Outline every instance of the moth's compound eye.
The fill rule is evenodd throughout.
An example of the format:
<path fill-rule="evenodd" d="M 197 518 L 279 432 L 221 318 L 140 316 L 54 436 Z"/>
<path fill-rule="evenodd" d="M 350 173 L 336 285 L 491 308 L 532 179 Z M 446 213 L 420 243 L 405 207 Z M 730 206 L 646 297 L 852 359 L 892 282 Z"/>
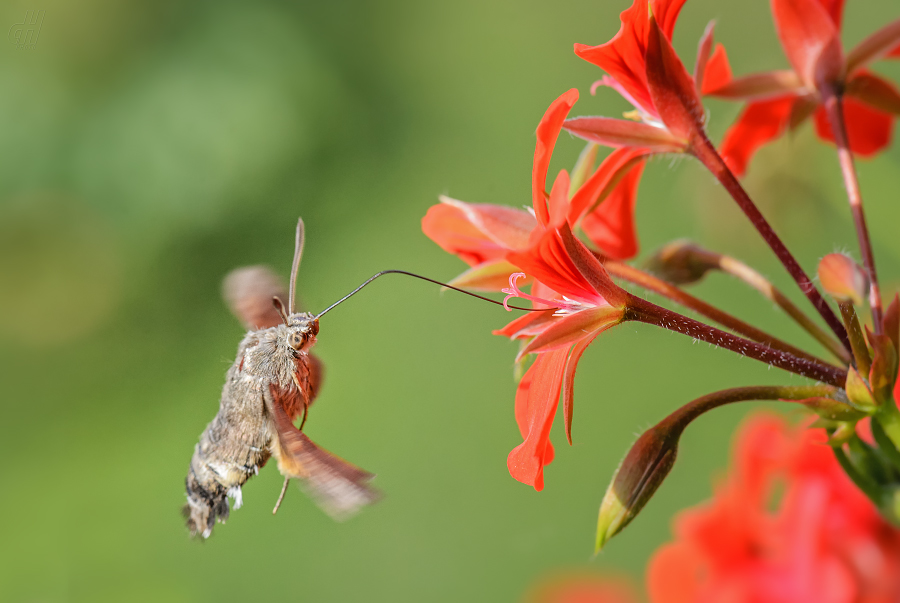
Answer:
<path fill-rule="evenodd" d="M 300 350 L 305 342 L 305 337 L 301 334 L 296 332 L 292 332 L 288 337 L 288 343 L 292 348 L 296 350 Z"/>

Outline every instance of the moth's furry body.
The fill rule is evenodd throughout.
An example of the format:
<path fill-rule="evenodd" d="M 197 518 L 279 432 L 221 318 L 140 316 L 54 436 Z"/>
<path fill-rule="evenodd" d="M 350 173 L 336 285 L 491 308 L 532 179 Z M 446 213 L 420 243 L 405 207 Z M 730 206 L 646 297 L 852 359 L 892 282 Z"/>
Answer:
<path fill-rule="evenodd" d="M 209 535 L 216 520 L 224 521 L 229 514 L 227 495 L 235 499 L 235 509 L 240 506 L 242 485 L 273 456 L 280 460 L 281 453 L 274 421 L 267 409 L 273 402 L 270 387 L 284 393 L 286 415 L 295 420 L 314 396 L 310 386 L 310 357 L 306 349 L 294 350 L 287 342 L 291 331 L 308 338 L 307 349 L 315 341 L 310 315 L 293 315 L 291 328 L 282 324 L 268 329 L 249 332 L 240 343 L 235 361 L 227 372 L 218 413 L 202 434 L 193 455 L 187 480 L 189 524 L 192 534 Z"/>
<path fill-rule="evenodd" d="M 251 313 L 258 329 L 249 331 L 239 345 L 236 359 L 227 372 L 218 413 L 202 434 L 195 448 L 186 482 L 187 502 L 184 511 L 191 535 L 209 537 L 216 522 L 224 522 L 229 516 L 228 497 L 234 499 L 234 508 L 241 507 L 241 488 L 272 456 L 276 458 L 280 472 L 288 478 L 295 478 L 323 509 L 336 518 L 346 517 L 377 498 L 377 493 L 366 484 L 373 475 L 321 449 L 292 423 L 303 414 L 304 420 L 321 382 L 321 363 L 309 353 L 319 331 L 318 318 L 306 313 L 264 315 L 258 312 L 259 303 L 242 304 L 258 282 L 275 278 L 267 269 L 256 267 L 235 271 L 226 281 L 226 298 L 246 324 Z M 236 300 L 230 298 L 229 289 L 241 291 Z"/>

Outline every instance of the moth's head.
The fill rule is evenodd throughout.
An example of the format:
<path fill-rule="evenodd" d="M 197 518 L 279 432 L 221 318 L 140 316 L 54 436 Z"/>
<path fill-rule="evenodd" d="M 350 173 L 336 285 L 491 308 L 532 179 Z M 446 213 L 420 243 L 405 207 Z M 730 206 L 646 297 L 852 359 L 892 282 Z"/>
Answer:
<path fill-rule="evenodd" d="M 288 345 L 296 351 L 307 349 L 315 343 L 319 328 L 318 319 L 313 315 L 309 313 L 296 313 L 289 316 L 286 322 L 287 332 L 286 340 Z"/>

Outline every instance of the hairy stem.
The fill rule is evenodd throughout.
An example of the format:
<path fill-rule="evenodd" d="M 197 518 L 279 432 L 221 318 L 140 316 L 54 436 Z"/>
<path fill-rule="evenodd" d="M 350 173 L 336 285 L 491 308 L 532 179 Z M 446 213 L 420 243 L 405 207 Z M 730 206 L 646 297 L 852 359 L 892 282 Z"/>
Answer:
<path fill-rule="evenodd" d="M 667 282 L 644 271 L 626 264 L 610 260 L 605 260 L 604 265 L 611 275 L 659 294 L 716 322 L 735 332 L 772 348 L 787 352 L 795 356 L 816 362 L 824 363 L 824 361 L 727 313 Z"/>
<path fill-rule="evenodd" d="M 711 393 L 696 399 L 681 407 L 663 420 L 674 426 L 684 427 L 701 415 L 713 409 L 730 403 L 754 400 L 778 400 L 791 401 L 804 400 L 810 398 L 834 396 L 839 391 L 836 387 L 821 385 L 814 386 L 755 386 L 732 388 Z"/>
<path fill-rule="evenodd" d="M 870 279 L 869 300 L 871 308 L 874 329 L 876 334 L 882 334 L 882 304 L 872 248 L 863 207 L 859 184 L 848 139 L 841 98 L 838 94 L 829 94 L 825 100 L 824 104 L 831 126 L 838 152 L 838 156 L 864 265 Z"/>
<path fill-rule="evenodd" d="M 838 387 L 843 387 L 847 374 L 843 369 L 816 361 L 811 361 L 729 333 L 669 310 L 628 294 L 625 320 L 637 321 L 662 327 L 733 351 L 799 375 L 814 379 Z"/>
<path fill-rule="evenodd" d="M 692 143 L 690 151 L 719 181 L 729 193 L 782 263 L 803 292 L 847 350 L 851 348 L 845 328 L 808 276 L 759 210 L 706 136 L 700 133 Z"/>

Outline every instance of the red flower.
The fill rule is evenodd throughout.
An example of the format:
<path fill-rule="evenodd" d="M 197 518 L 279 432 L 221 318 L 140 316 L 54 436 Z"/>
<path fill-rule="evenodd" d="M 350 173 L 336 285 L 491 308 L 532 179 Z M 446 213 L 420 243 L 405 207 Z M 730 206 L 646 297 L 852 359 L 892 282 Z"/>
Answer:
<path fill-rule="evenodd" d="M 634 227 L 634 208 L 638 184 L 647 156 L 658 153 L 681 153 L 689 150 L 692 140 L 703 130 L 704 112 L 694 81 L 672 48 L 671 39 L 678 13 L 686 0 L 634 0 L 633 5 L 621 14 L 621 29 L 610 42 L 597 46 L 575 45 L 575 54 L 602 68 L 609 74 L 595 84 L 612 87 L 635 107 L 635 111 L 627 115 L 631 121 L 602 117 L 583 117 L 566 120 L 564 127 L 570 132 L 587 140 L 617 149 L 602 164 L 595 174 L 599 181 L 601 172 L 606 173 L 608 193 L 594 196 L 593 204 L 585 203 L 582 199 L 572 198 L 570 223 L 581 219 L 580 225 L 587 236 L 605 252 L 617 259 L 631 258 L 637 251 L 637 238 Z"/>
<path fill-rule="evenodd" d="M 889 145 L 895 114 L 900 113 L 900 94 L 890 83 L 865 69 L 871 62 L 886 56 L 900 56 L 900 20 L 894 21 L 871 35 L 845 55 L 839 39 L 844 0 L 772 0 L 772 8 L 778 34 L 792 69 L 754 74 L 733 79 L 724 46 L 719 45 L 710 59 L 702 85 L 703 94 L 751 101 L 722 141 L 721 152 L 733 171 L 740 175 L 744 173 L 750 159 L 758 148 L 781 135 L 786 129 L 794 129 L 813 114 L 818 137 L 834 142 L 830 123 L 822 103 L 824 96 L 843 91 L 844 111 L 851 150 L 862 156 L 871 156 Z"/>
<path fill-rule="evenodd" d="M 532 174 L 532 212 L 500 205 L 467 203 L 442 196 L 441 204 L 431 207 L 422 221 L 423 232 L 447 251 L 462 258 L 471 268 L 452 281 L 453 285 L 485 290 L 500 290 L 507 282 L 510 274 L 517 271 L 505 258 L 509 252 L 526 248 L 532 233 L 549 219 L 545 183 L 553 150 L 565 119 L 578 97 L 578 91 L 573 89 L 563 94 L 550 105 L 538 126 Z M 612 153 L 572 195 L 568 218 L 573 226 L 583 217 L 581 227 L 606 255 L 618 259 L 632 257 L 637 251 L 633 212 L 637 181 L 643 166 L 637 165 L 643 154 L 632 149 L 624 149 Z"/>
<path fill-rule="evenodd" d="M 544 290 L 552 291 L 552 299 L 544 299 L 520 293 L 515 285 L 516 274 L 511 277 L 507 293 L 552 306 L 546 312 L 529 314 L 519 318 L 494 333 L 516 339 L 530 339 L 518 355 L 533 353 L 538 356 L 519 384 L 516 396 L 516 419 L 524 441 L 511 452 L 508 458 L 508 468 L 515 479 L 531 485 L 537 490 L 543 489 L 543 468 L 553 460 L 553 448 L 548 437 L 562 390 L 564 401 L 564 418 L 567 437 L 571 444 L 571 423 L 574 394 L 574 377 L 578 362 L 585 349 L 600 333 L 622 321 L 627 294 L 613 283 L 600 262 L 573 234 L 567 222 L 569 178 L 563 170 L 555 181 L 550 195 L 547 222 L 540 225 L 532 235 L 532 244 L 528 249 L 510 253 L 507 257 L 509 261 L 537 280 Z"/>
<path fill-rule="evenodd" d="M 533 312 L 520 317 L 495 333 L 515 339 L 530 339 L 519 354 L 537 354 L 537 358 L 521 380 L 516 394 L 516 418 L 524 441 L 509 454 L 508 465 L 513 477 L 538 489 L 543 489 L 543 468 L 554 458 L 549 432 L 562 390 L 567 437 L 571 440 L 574 373 L 582 353 L 598 334 L 622 320 L 626 293 L 613 283 L 600 262 L 573 234 L 570 227 L 587 209 L 594 213 L 587 225 L 605 236 L 611 253 L 635 246 L 628 238 L 615 237 L 623 204 L 629 215 L 633 209 L 615 188 L 620 184 L 623 191 L 632 191 L 636 185 L 621 174 L 634 165 L 631 151 L 613 153 L 575 192 L 569 203 L 569 174 L 561 172 L 548 196 L 544 188 L 553 149 L 565 119 L 578 97 L 577 90 L 569 90 L 550 105 L 538 127 L 532 175 L 533 213 L 497 205 L 471 204 L 443 197 L 441 205 L 433 206 L 423 220 L 423 231 L 443 248 L 459 256 L 473 267 L 455 279 L 451 284 L 497 290 L 509 280 L 510 294 L 534 300 L 547 312 Z M 516 281 L 524 275 L 533 280 L 532 296 L 520 292 Z M 593 209 L 600 195 L 606 195 L 609 212 Z"/>
<path fill-rule="evenodd" d="M 853 485 L 815 431 L 788 428 L 781 419 L 769 416 L 757 418 L 741 429 L 733 467 L 708 504 L 682 513 L 675 524 L 676 540 L 657 551 L 648 570 L 648 587 L 652 603 L 689 603 L 723 601 L 738 603 L 888 603 L 900 600 L 900 532 L 885 521 L 871 502 Z M 773 511 L 771 501 L 780 486 L 784 491 Z"/>

